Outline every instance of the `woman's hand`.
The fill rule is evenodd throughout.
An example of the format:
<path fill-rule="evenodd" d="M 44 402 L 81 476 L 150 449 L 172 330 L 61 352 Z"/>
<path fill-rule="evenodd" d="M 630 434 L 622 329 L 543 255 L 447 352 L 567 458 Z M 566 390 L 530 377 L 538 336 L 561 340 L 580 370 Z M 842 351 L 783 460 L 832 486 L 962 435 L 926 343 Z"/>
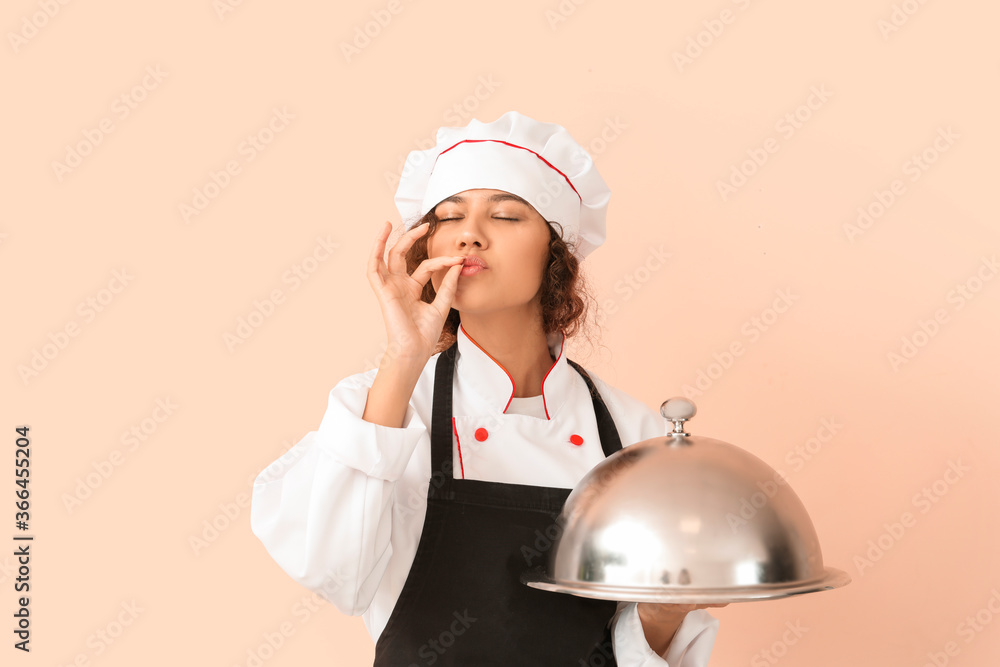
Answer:
<path fill-rule="evenodd" d="M 658 655 L 663 655 L 669 646 L 675 634 L 688 612 L 698 609 L 727 606 L 728 603 L 718 604 L 678 604 L 638 603 L 637 608 L 647 642 L 652 650 Z"/>
<path fill-rule="evenodd" d="M 404 255 L 414 243 L 429 227 L 428 223 L 421 224 L 403 235 L 388 253 L 388 266 L 383 260 L 385 244 L 392 227 L 388 220 L 377 237 L 370 256 L 367 274 L 370 283 L 378 299 L 387 332 L 387 351 L 393 358 L 411 361 L 422 366 L 433 354 L 456 293 L 458 280 L 462 267 L 462 257 L 444 256 L 426 259 L 417 266 L 412 275 L 408 274 Z M 422 302 L 421 297 L 424 286 L 435 271 L 447 271 L 432 303 Z"/>

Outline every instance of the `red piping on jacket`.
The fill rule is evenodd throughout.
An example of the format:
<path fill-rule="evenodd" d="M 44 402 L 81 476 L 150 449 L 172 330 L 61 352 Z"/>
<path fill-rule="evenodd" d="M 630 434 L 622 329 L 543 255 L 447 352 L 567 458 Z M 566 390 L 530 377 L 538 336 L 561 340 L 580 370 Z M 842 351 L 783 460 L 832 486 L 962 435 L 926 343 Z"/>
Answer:
<path fill-rule="evenodd" d="M 500 140 L 488 139 L 466 139 L 458 142 L 439 153 L 438 158 L 445 153 L 451 150 L 457 146 L 463 143 L 492 142 L 500 143 L 512 147 L 528 151 L 532 153 L 552 169 L 561 175 L 582 201 L 582 197 L 573 185 L 569 178 L 561 171 L 535 151 L 528 148 Z"/>
<path fill-rule="evenodd" d="M 458 447 L 458 451 L 459 455 L 461 471 L 462 475 L 462 479 L 465 479 L 464 468 L 464 463 L 462 457 L 460 441 L 458 434 L 456 422 L 455 417 L 452 417 L 453 429 Z"/>
<path fill-rule="evenodd" d="M 474 344 L 506 373 L 512 384 L 512 392 L 502 412 L 505 414 L 516 391 L 516 384 L 513 378 L 504 366 L 491 355 L 470 336 L 460 322 L 460 329 L 473 344 Z M 547 419 L 551 419 L 547 410 L 547 404 L 544 392 L 544 384 L 546 379 L 558 363 L 562 356 L 564 348 L 565 335 L 564 333 L 560 346 L 560 350 L 559 355 L 556 360 L 548 370 L 543 378 L 541 385 L 543 401 L 543 406 L 545 409 Z"/>
<path fill-rule="evenodd" d="M 551 419 L 547 410 L 547 401 L 545 397 L 544 388 L 545 381 L 556 365 L 561 357 L 563 352 L 565 338 L 565 334 L 563 334 L 563 338 L 560 344 L 560 350 L 559 355 L 544 377 L 541 383 L 541 388 L 543 400 L 543 407 L 545 408 L 546 418 Z"/>

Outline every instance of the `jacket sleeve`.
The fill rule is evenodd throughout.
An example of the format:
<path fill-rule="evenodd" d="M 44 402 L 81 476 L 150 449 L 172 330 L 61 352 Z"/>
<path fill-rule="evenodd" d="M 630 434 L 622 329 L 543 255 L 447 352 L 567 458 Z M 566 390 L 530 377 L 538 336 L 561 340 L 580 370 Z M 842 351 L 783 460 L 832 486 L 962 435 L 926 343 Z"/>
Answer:
<path fill-rule="evenodd" d="M 429 438 L 428 430 L 409 402 L 402 428 L 390 428 L 361 419 L 377 369 L 344 378 L 330 391 L 328 406 L 318 430 L 307 433 L 303 439 L 259 474 L 254 483 L 251 508 L 251 528 L 280 567 L 297 582 L 324 597 L 345 614 L 360 615 L 369 607 L 392 554 L 390 541 L 394 489 L 418 443 Z"/>
<path fill-rule="evenodd" d="M 619 603 L 618 611 L 613 619 L 612 636 L 615 659 L 619 667 L 707 667 L 720 622 L 703 609 L 691 611 L 685 617 L 664 654 L 658 656 L 647 643 L 638 613 L 637 603 Z"/>

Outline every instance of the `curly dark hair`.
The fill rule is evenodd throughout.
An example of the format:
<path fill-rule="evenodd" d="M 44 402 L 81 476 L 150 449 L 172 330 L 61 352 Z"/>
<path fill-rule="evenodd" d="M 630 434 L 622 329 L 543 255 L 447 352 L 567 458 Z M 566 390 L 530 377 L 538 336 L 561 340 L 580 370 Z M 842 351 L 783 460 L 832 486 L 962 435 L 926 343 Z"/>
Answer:
<path fill-rule="evenodd" d="M 548 262 L 542 282 L 540 300 L 543 330 L 546 335 L 556 331 L 562 332 L 568 338 L 580 332 L 587 341 L 593 344 L 593 337 L 587 320 L 597 306 L 572 245 L 564 240 L 555 227 L 563 228 L 559 222 L 547 221 L 550 233 Z M 405 255 L 407 270 L 411 275 L 418 265 L 427 258 L 427 240 L 434 233 L 439 222 L 436 209 L 432 207 L 414 226 L 429 223 L 429 229 L 416 240 Z M 460 321 L 460 312 L 452 308 L 445 322 L 435 353 L 445 350 L 455 342 Z M 422 301 L 431 303 L 436 295 L 432 281 L 428 280 L 424 287 L 421 297 Z"/>

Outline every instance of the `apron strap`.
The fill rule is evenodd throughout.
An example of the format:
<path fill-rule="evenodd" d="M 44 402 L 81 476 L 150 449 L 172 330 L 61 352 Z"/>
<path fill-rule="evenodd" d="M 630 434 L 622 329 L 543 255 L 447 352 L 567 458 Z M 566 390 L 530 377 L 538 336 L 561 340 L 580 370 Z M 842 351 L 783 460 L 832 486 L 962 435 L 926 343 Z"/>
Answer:
<path fill-rule="evenodd" d="M 453 374 L 458 347 L 456 342 L 440 354 L 435 367 L 435 373 L 431 425 L 431 489 L 441 485 L 442 481 L 453 479 L 453 445 L 452 428 L 453 406 Z"/>
<path fill-rule="evenodd" d="M 567 358 L 567 363 L 579 372 L 584 379 L 590 391 L 597 420 L 602 447 L 606 457 L 622 449 L 622 445 L 617 428 L 604 401 L 586 370 L 574 361 Z"/>

